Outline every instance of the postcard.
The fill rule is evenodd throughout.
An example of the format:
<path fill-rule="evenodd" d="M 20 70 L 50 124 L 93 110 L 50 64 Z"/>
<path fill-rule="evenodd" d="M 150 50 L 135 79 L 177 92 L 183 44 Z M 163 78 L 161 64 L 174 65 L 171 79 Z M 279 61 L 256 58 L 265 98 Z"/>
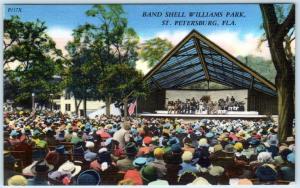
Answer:
<path fill-rule="evenodd" d="M 244 4 L 240 3 L 192 4 L 125 4 L 4 4 L 3 31 L 3 141 L 3 184 L 7 186 L 92 185 L 159 185 L 163 186 L 180 185 L 295 185 L 295 85 L 296 7 L 295 3 Z"/>

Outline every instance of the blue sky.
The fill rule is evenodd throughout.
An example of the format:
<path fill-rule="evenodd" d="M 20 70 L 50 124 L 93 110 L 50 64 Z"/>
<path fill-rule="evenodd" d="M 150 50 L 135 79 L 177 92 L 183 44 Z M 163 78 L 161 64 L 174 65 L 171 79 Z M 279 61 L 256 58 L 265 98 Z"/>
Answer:
<path fill-rule="evenodd" d="M 155 33 L 165 30 L 187 30 L 196 29 L 203 34 L 207 34 L 213 30 L 218 31 L 224 30 L 231 31 L 239 31 L 242 38 L 244 33 L 252 33 L 256 35 L 262 32 L 259 28 L 261 21 L 261 15 L 259 7 L 257 4 L 221 4 L 217 5 L 209 4 L 177 5 L 173 4 L 159 5 L 155 5 L 151 4 L 147 5 L 130 5 L 126 4 L 124 8 L 128 16 L 129 26 L 133 27 L 141 37 L 149 38 Z M 30 21 L 38 19 L 45 21 L 48 27 L 60 27 L 72 30 L 77 27 L 77 26 L 86 22 L 95 22 L 95 19 L 87 17 L 84 12 L 93 5 L 5 5 L 5 18 L 8 18 L 12 15 L 18 15 L 25 21 Z M 143 17 L 142 16 L 143 11 L 150 11 L 155 12 L 159 11 L 166 12 L 166 11 L 173 12 L 177 12 L 179 11 L 188 13 L 189 12 L 218 12 L 220 11 L 225 12 L 240 11 L 245 13 L 245 17 L 241 18 L 234 18 L 237 26 L 162 26 L 161 23 L 166 18 L 162 17 L 155 18 Z M 8 12 L 8 9 L 13 7 L 22 8 L 22 12 Z M 189 19 L 185 18 L 167 18 L 171 21 L 178 20 L 202 20 L 195 18 Z M 223 18 L 217 18 L 217 20 L 224 20 L 224 16 Z"/>
<path fill-rule="evenodd" d="M 230 53 L 235 56 L 240 56 L 253 55 L 262 57 L 266 59 L 270 59 L 269 49 L 266 42 L 260 49 L 256 48 L 263 31 L 260 27 L 262 21 L 260 9 L 258 4 L 127 4 L 122 6 L 127 14 L 129 26 L 135 29 L 139 36 L 142 42 L 150 38 L 159 37 L 170 40 L 175 45 L 193 29 L 197 30 L 201 33 Z M 91 5 L 51 5 L 5 5 L 5 18 L 9 18 L 13 15 L 18 15 L 24 21 L 34 21 L 37 19 L 44 21 L 48 27 L 48 33 L 56 43 L 57 47 L 63 50 L 64 53 L 67 53 L 64 47 L 68 41 L 72 40 L 72 30 L 78 26 L 87 22 L 92 23 L 99 23 L 99 20 L 86 16 L 85 12 L 93 6 Z M 182 26 L 174 25 L 174 20 L 188 20 L 192 21 L 207 20 L 216 20 L 220 23 L 225 19 L 235 21 L 235 26 L 230 25 L 208 26 Z M 221 13 L 234 12 L 242 12 L 246 17 L 228 18 L 223 16 L 220 18 L 188 18 L 188 12 L 223 12 Z M 167 12 L 184 12 L 187 17 L 183 18 L 179 17 L 174 18 L 156 17 L 143 17 L 143 12 L 161 12 L 164 14 Z M 150 70 L 146 62 L 139 60 L 136 67 L 145 73 Z M 162 26 L 162 20 L 168 19 L 172 25 Z M 22 8 L 21 12 L 14 10 L 10 8 Z"/>

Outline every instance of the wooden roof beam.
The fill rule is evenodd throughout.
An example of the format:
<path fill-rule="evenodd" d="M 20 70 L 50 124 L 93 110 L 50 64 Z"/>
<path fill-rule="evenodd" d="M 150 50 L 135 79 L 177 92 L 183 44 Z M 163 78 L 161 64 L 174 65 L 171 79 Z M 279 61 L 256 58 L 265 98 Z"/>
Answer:
<path fill-rule="evenodd" d="M 197 53 L 201 60 L 202 61 L 200 61 L 203 71 L 204 69 L 205 75 L 206 80 L 209 80 L 210 79 L 207 66 L 206 65 L 205 58 L 204 58 L 202 50 L 201 50 L 199 42 L 197 38 L 193 38 L 196 48 Z"/>

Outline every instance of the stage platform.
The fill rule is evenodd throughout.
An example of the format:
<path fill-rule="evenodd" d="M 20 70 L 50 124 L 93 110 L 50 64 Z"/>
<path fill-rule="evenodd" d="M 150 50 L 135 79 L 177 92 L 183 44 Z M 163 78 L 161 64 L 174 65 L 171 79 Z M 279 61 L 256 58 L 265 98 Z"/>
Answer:
<path fill-rule="evenodd" d="M 269 116 L 263 115 L 247 113 L 231 114 L 217 114 L 213 115 L 201 114 L 174 114 L 156 113 L 140 113 L 139 116 L 147 118 L 160 118 L 179 119 L 183 119 L 187 121 L 191 121 L 199 119 L 250 119 L 254 120 L 265 119 Z"/>

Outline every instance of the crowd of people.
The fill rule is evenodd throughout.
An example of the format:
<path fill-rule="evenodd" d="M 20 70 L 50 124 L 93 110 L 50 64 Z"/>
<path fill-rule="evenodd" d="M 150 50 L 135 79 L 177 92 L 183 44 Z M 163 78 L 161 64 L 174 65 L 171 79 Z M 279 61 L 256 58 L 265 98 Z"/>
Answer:
<path fill-rule="evenodd" d="M 274 184 L 289 184 L 295 182 L 295 142 L 294 135 L 287 138 L 285 142 L 279 143 L 277 135 L 277 124 L 271 120 L 230 120 L 202 119 L 191 123 L 183 120 L 133 118 L 125 119 L 119 116 L 98 116 L 94 119 L 90 119 L 51 112 L 39 112 L 31 113 L 21 112 L 4 113 L 4 180 L 6 185 L 142 185 L 216 185 L 220 184 L 229 185 Z"/>
<path fill-rule="evenodd" d="M 199 100 L 197 100 L 193 97 L 192 99 L 186 99 L 186 101 L 185 102 L 178 99 L 175 101 L 171 101 L 171 100 L 167 102 L 167 109 L 169 114 L 201 114 L 205 113 L 210 114 L 217 114 L 222 113 L 225 111 L 244 111 L 245 109 L 245 103 L 242 101 L 236 101 L 234 97 L 232 95 L 231 99 L 228 95 L 226 98 L 227 99 L 221 98 L 217 101 L 212 101 L 208 95 L 207 97 L 203 97 Z"/>

